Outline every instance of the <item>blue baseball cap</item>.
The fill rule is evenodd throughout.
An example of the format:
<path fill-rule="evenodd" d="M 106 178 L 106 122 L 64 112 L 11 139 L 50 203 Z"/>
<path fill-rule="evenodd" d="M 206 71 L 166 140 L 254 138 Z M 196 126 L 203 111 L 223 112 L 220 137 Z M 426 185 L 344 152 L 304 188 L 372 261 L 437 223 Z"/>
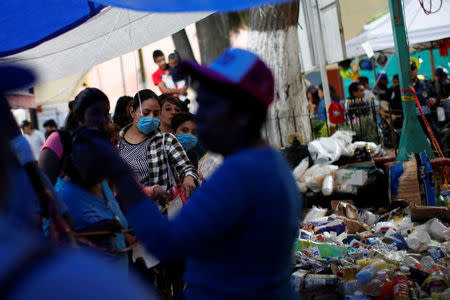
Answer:
<path fill-rule="evenodd" d="M 181 67 L 185 72 L 201 82 L 213 82 L 220 85 L 232 87 L 236 87 L 244 91 L 259 101 L 267 108 L 274 101 L 274 78 L 272 72 L 264 62 L 255 54 L 246 50 L 235 48 L 229 48 L 224 52 L 214 61 L 208 66 L 202 66 L 195 62 L 186 60 L 181 61 Z"/>

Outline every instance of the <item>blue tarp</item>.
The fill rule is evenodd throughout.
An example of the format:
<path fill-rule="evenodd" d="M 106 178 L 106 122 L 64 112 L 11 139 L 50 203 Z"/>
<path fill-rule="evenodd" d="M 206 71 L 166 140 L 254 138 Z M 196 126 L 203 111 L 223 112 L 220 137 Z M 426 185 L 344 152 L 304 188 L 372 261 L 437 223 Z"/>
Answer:
<path fill-rule="evenodd" d="M 0 57 L 8 56 L 34 47 L 42 43 L 66 32 L 81 24 L 98 13 L 104 6 L 90 1 L 82 0 L 15 0 L 11 1 L 0 1 Z"/>
<path fill-rule="evenodd" d="M 177 12 L 200 11 L 218 11 L 222 12 L 227 11 L 233 11 L 249 9 L 249 8 L 259 6 L 266 4 L 277 4 L 291 1 L 293 0 L 163 0 L 165 1 L 157 0 L 96 0 L 94 1 L 101 4 L 137 10 L 159 12 Z"/>

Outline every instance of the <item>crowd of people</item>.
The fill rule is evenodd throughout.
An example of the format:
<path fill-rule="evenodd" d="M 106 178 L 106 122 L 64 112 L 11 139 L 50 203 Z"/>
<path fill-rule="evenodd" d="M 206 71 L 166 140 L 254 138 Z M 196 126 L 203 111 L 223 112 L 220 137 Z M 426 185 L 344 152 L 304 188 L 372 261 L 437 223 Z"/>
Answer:
<path fill-rule="evenodd" d="M 377 76 L 376 85 L 371 88 L 367 77 L 361 76 L 349 85 L 348 90 L 349 97 L 344 100 L 337 94 L 333 86 L 330 84 L 330 91 L 332 103 L 336 102 L 342 105 L 345 110 L 345 122 L 354 124 L 360 122 L 360 118 L 367 116 L 372 117 L 382 133 L 390 138 L 391 134 L 390 130 L 400 132 L 403 125 L 403 114 L 401 94 L 398 74 L 393 76 L 391 85 L 389 88 L 389 79 L 386 73 L 381 72 Z M 442 146 L 442 142 L 440 139 L 440 129 L 437 115 L 438 107 L 442 107 L 447 120 L 449 119 L 450 111 L 448 101 L 450 94 L 450 81 L 447 76 L 447 70 L 441 67 L 436 68 L 433 79 L 427 80 L 418 74 L 418 69 L 414 61 L 411 64 L 411 76 L 415 91 L 424 114 L 438 142 Z M 310 115 L 312 119 L 322 121 L 321 126 L 327 119 L 327 115 L 324 96 L 321 84 L 319 87 L 313 86 L 309 86 L 306 92 L 309 103 Z M 425 126 L 424 121 L 418 109 L 417 112 L 418 119 L 427 136 L 428 132 Z M 330 107 L 329 115 L 331 116 L 333 112 Z M 389 126 L 389 130 L 381 130 Z"/>
<path fill-rule="evenodd" d="M 162 297 L 168 299 L 281 299 L 296 299 L 290 283 L 291 253 L 301 214 L 301 198 L 290 168 L 281 154 L 265 143 L 261 136 L 261 130 L 274 94 L 274 78 L 269 68 L 253 53 L 238 49 L 229 49 L 208 67 L 203 67 L 193 62 L 180 61 L 178 54 L 169 56 L 169 68 L 161 51 L 155 51 L 154 59 L 159 68 L 152 77 L 163 94 L 159 96 L 149 89 L 140 90 L 132 97 L 121 97 L 111 118 L 109 98 L 98 88 L 85 88 L 69 104 L 69 113 L 63 128 L 59 129 L 51 123 L 47 137 L 38 151 L 37 166 L 55 191 L 54 206 L 80 247 L 97 253 L 96 259 L 123 273 L 139 271 L 148 286 L 154 286 Z M 55 237 L 55 226 L 52 211 L 41 207 L 33 210 L 39 221 L 34 225 L 44 237 Z M 186 82 L 181 83 L 184 73 L 197 82 L 199 109 L 195 116 L 189 112 L 181 97 L 186 95 Z M 218 154 L 224 158 L 213 174 L 209 174 Z M 24 123 L 23 132 L 27 139 L 33 136 L 33 130 Z M 200 170 L 209 159 L 208 176 L 204 176 Z M 141 248 L 138 260 L 131 259 L 133 250 Z M 169 75 L 176 81 L 174 87 L 166 80 Z M 131 296 L 135 296 L 143 290 L 136 287 Z M 126 289 L 138 284 L 130 282 Z M 182 203 L 175 211 L 175 203 Z"/>

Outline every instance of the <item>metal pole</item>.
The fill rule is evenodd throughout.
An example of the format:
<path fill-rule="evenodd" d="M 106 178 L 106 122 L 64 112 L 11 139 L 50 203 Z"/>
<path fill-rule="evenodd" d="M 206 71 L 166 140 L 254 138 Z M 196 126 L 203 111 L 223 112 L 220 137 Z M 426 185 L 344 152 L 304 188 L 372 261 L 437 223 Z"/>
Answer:
<path fill-rule="evenodd" d="M 122 81 L 123 95 L 126 95 L 127 93 L 126 89 L 125 74 L 123 62 L 123 59 L 121 55 L 119 58 L 120 64 L 120 66 Z"/>
<path fill-rule="evenodd" d="M 331 103 L 331 99 L 327 74 L 326 69 L 326 57 L 323 38 L 320 22 L 319 6 L 317 0 L 309 0 L 309 7 L 313 13 L 313 17 L 309 20 L 312 25 L 312 30 L 314 34 L 313 38 L 316 49 L 315 49 L 318 56 L 321 78 L 323 89 L 326 107 L 326 111 L 327 113 Z M 326 117 L 329 123 L 329 119 L 328 112 Z"/>
<path fill-rule="evenodd" d="M 143 56 L 142 49 L 138 49 L 139 63 L 140 73 L 141 77 L 142 87 L 144 89 L 146 89 L 146 78 L 144 62 Z"/>
<path fill-rule="evenodd" d="M 279 114 L 279 110 L 277 108 L 276 112 L 276 116 L 278 128 L 279 134 L 280 143 L 280 147 L 282 148 L 284 147 L 282 139 L 281 127 L 280 122 Z"/>
<path fill-rule="evenodd" d="M 432 149 L 416 116 L 416 110 L 415 97 L 413 93 L 409 88 L 412 84 L 409 56 L 409 50 L 408 46 L 403 15 L 402 0 L 389 0 L 390 14 L 393 31 L 396 54 L 399 70 L 399 74 L 403 112 L 404 114 L 404 120 L 399 147 L 399 152 L 397 158 L 398 161 L 408 161 L 411 153 L 419 153 L 425 150 L 429 158 L 434 157 Z"/>
<path fill-rule="evenodd" d="M 435 63 L 433 49 L 429 49 L 430 61 L 432 73 L 433 76 L 435 73 Z"/>

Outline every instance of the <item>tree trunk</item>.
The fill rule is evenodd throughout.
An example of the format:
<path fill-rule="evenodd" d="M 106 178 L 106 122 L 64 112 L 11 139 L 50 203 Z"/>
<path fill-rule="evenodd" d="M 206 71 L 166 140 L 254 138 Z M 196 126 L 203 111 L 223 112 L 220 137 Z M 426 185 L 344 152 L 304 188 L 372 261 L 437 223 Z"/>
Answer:
<path fill-rule="evenodd" d="M 275 79 L 275 100 L 269 109 L 265 130 L 267 141 L 275 147 L 287 146 L 288 137 L 295 132 L 300 134 L 304 143 L 310 140 L 311 134 L 311 129 L 307 107 L 308 101 L 302 83 L 299 54 L 299 45 L 297 29 L 299 8 L 299 1 L 278 5 L 271 5 L 251 10 L 249 20 L 248 48 L 259 55 L 273 71 Z"/>
<path fill-rule="evenodd" d="M 221 54 L 224 50 L 230 46 L 230 39 L 229 28 L 228 15 L 224 13 L 222 14 L 214 14 L 207 17 L 196 23 L 196 27 L 200 50 L 202 64 L 208 64 L 210 63 Z"/>
<path fill-rule="evenodd" d="M 177 51 L 182 59 L 187 59 L 195 61 L 195 59 L 193 51 L 188 37 L 184 28 L 178 32 L 172 34 L 172 39 L 174 43 L 176 51 Z"/>

